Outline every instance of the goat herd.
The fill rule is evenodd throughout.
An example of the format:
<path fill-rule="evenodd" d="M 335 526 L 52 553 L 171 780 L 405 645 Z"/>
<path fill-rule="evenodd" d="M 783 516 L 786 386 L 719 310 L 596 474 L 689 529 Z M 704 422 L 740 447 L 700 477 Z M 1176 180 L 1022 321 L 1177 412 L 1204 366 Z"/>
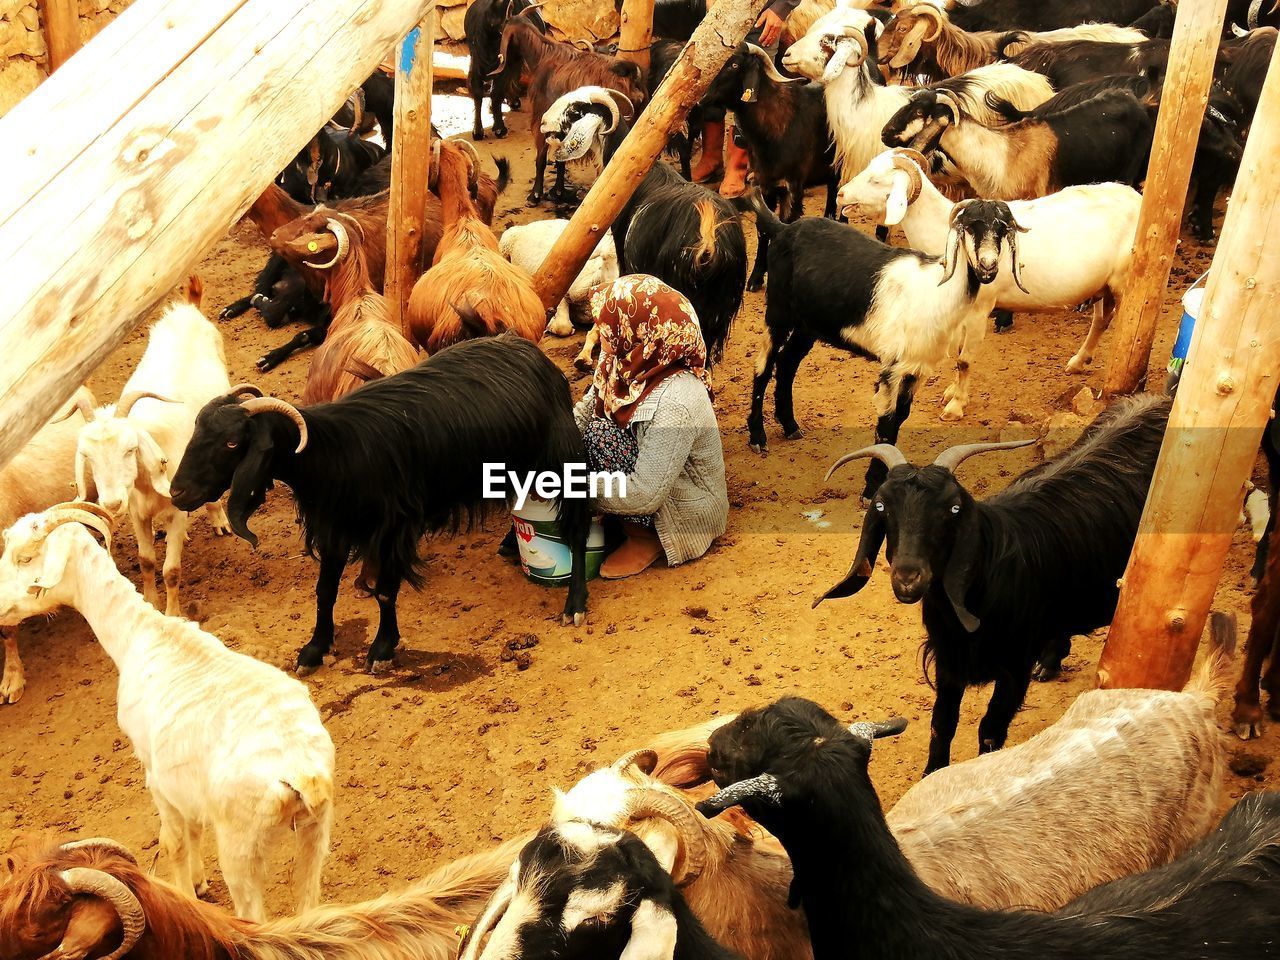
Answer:
<path fill-rule="evenodd" d="M 894 446 L 920 380 L 950 358 L 957 364 L 942 418 L 964 416 L 971 356 L 993 314 L 998 331 L 1018 312 L 1094 303 L 1094 323 L 1067 370 L 1084 371 L 1124 289 L 1174 12 L 1152 0 L 986 0 L 947 9 L 920 1 L 884 9 L 802 0 L 777 55 L 745 42 L 712 83 L 703 106 L 732 108 L 759 188 L 738 204 L 687 178 L 698 113 L 672 142 L 684 171 L 655 162 L 549 322 L 530 278 L 565 225 L 556 219 L 492 232 L 493 209 L 511 174 L 504 160 L 491 178 L 468 143 L 435 141 L 422 266 L 402 328 L 391 322 L 382 292 L 390 155 L 393 88 L 374 75 L 248 210 L 273 251 L 250 296 L 225 308 L 223 319 L 256 309 L 271 327 L 301 319 L 307 330 L 257 361 L 267 371 L 304 346 L 317 346 L 298 405 L 230 379 L 219 329 L 201 314 L 202 282 L 194 275 L 156 324 L 118 402 L 98 408 L 85 388 L 1 472 L 0 612 L 6 655 L 0 702 L 15 703 L 25 690 L 16 625 L 66 605 L 79 610 L 118 669 L 118 721 L 145 770 L 172 885 L 154 879 L 120 843 L 98 838 L 11 853 L 0 893 L 0 959 L 418 960 L 784 960 L 864 958 L 1219 958 L 1280 956 L 1280 802 L 1271 793 L 1246 796 L 1219 822 L 1225 749 L 1214 717 L 1236 641 L 1234 620 L 1214 615 L 1211 651 L 1185 691 L 1089 691 L 1039 736 L 1002 750 L 1032 679 L 1055 676 L 1075 637 L 1109 623 L 1169 415 L 1169 400 L 1151 396 L 1115 403 L 1066 451 L 978 501 L 954 477 L 964 459 L 1031 441 L 964 444 L 917 468 Z M 822 599 L 850 598 L 870 580 L 882 548 L 896 599 L 919 603 L 937 685 L 924 778 L 884 815 L 867 770 L 874 740 L 902 732 L 905 720 L 847 724 L 800 698 L 661 735 L 555 795 L 547 827 L 444 866 L 407 889 L 353 906 L 319 906 L 336 793 L 334 746 L 305 685 L 181 617 L 181 558 L 194 516 L 256 544 L 249 522 L 277 480 L 290 488 L 317 574 L 315 630 L 296 658 L 302 676 L 324 665 L 334 639 L 334 604 L 348 563 L 380 612 L 366 667 L 385 670 L 398 646 L 397 593 L 423 583 L 422 537 L 456 530 L 493 509 L 482 493 L 483 464 L 559 472 L 586 459 L 566 377 L 536 344 L 588 324 L 588 290 L 622 273 L 652 273 L 688 296 L 715 363 L 746 293 L 769 286 L 747 430 L 751 447 L 765 452 L 764 391 L 776 375 L 776 416 L 787 438 L 801 436 L 791 397 L 797 368 L 818 341 L 877 361 L 874 442 L 832 466 L 867 459 L 866 513 L 850 570 Z M 657 0 L 651 70 L 550 37 L 543 14 L 524 0 L 477 0 L 466 12 L 478 140 L 483 96 L 491 97 L 493 135 L 506 136 L 502 103 L 529 96 L 536 154 L 531 203 L 570 200 L 567 170 L 608 163 L 702 14 L 702 0 Z M 1231 184 L 1274 45 L 1280 4 L 1233 1 L 1195 159 L 1191 227 L 1210 240 L 1216 195 Z M 563 498 L 558 517 L 575 562 L 561 622 L 585 621 L 588 501 Z M 267 863 L 293 833 L 296 917 L 266 920 Z M 978 735 L 981 757 L 949 765 L 966 688 L 995 683 Z M 1258 673 L 1269 637 L 1254 645 L 1233 718 L 1242 736 L 1259 730 Z M 200 846 L 209 829 L 237 916 L 195 900 L 208 887 Z M 111 559 L 115 521 L 127 512 L 137 541 L 142 595 Z M 805 186 L 827 184 L 826 218 L 802 217 Z M 855 211 L 882 221 L 878 240 L 835 218 Z M 759 241 L 751 275 L 741 216 L 751 212 Z M 156 537 L 164 534 L 164 614 L 158 608 Z M 882 242 L 899 225 L 909 246 Z M 577 363 L 591 364 L 591 333 Z"/>

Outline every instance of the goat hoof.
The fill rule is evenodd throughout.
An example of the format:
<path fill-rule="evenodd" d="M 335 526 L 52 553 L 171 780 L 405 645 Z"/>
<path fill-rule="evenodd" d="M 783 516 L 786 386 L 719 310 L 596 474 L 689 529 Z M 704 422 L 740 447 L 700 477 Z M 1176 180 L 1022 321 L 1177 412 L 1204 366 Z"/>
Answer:
<path fill-rule="evenodd" d="M 389 672 L 393 665 L 394 659 L 389 659 L 381 660 L 369 659 L 366 664 L 367 672 L 373 675 L 380 675 Z"/>
<path fill-rule="evenodd" d="M 308 665 L 298 664 L 295 671 L 296 676 L 300 678 L 304 678 L 313 674 L 319 669 L 319 665 Z"/>
<path fill-rule="evenodd" d="M 764 285 L 763 281 L 751 279 L 747 283 L 745 288 L 747 292 L 758 292 L 763 289 Z"/>
<path fill-rule="evenodd" d="M 16 684 L 10 684 L 0 685 L 0 704 L 15 704 L 21 700 L 26 688 L 22 682 Z"/>
<path fill-rule="evenodd" d="M 755 453 L 761 456 L 767 456 L 768 452 L 767 443 L 757 443 L 753 442 L 749 444 L 749 448 Z"/>
<path fill-rule="evenodd" d="M 1060 676 L 1061 670 L 1060 666 L 1052 666 L 1041 663 L 1037 663 L 1033 668 L 1031 675 L 1036 682 L 1045 683 L 1054 681 Z"/>
<path fill-rule="evenodd" d="M 542 197 L 538 194 L 531 193 L 528 196 L 526 201 L 528 206 L 535 206 L 541 203 Z"/>
<path fill-rule="evenodd" d="M 784 439 L 793 440 L 803 439 L 805 435 L 804 429 L 797 424 L 790 429 L 784 431 Z"/>
<path fill-rule="evenodd" d="M 986 754 L 994 752 L 998 749 L 993 739 L 988 738 L 981 740 L 979 747 L 979 754 Z"/>
<path fill-rule="evenodd" d="M 508 135 L 508 131 L 505 127 L 501 128 L 494 127 L 493 130 L 494 137 L 498 139 L 503 139 Z"/>
<path fill-rule="evenodd" d="M 574 367 L 581 372 L 592 372 L 594 368 L 590 358 L 580 356 L 575 358 L 574 363 Z"/>
<path fill-rule="evenodd" d="M 195 885 L 194 889 L 194 893 L 197 899 L 204 898 L 209 892 L 210 886 L 207 880 L 203 880 Z"/>
<path fill-rule="evenodd" d="M 1258 722 L 1245 722 L 1232 724 L 1232 729 L 1237 738 L 1243 741 L 1247 741 L 1260 737 L 1263 731 L 1262 723 Z"/>
<path fill-rule="evenodd" d="M 1071 358 L 1066 367 L 1067 371 L 1074 374 L 1079 374 L 1087 372 L 1087 369 L 1090 362 L 1091 358 L 1086 359 L 1078 355 Z"/>
<path fill-rule="evenodd" d="M 478 142 L 485 140 L 485 135 L 482 129 L 473 130 L 473 140 Z"/>
<path fill-rule="evenodd" d="M 587 617 L 585 611 L 579 611 L 571 614 L 567 612 L 561 615 L 561 626 L 567 626 L 572 625 L 576 627 L 584 625 L 587 621 Z"/>
<path fill-rule="evenodd" d="M 953 399 L 946 403 L 945 407 L 940 415 L 940 419 L 946 422 L 950 422 L 957 421 L 963 418 L 965 408 Z"/>

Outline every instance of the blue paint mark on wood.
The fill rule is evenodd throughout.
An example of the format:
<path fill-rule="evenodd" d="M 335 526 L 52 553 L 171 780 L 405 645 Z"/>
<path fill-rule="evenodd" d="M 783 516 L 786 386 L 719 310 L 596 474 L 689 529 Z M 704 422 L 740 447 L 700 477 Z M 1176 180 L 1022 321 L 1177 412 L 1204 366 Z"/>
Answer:
<path fill-rule="evenodd" d="M 398 70 L 407 77 L 411 75 L 415 60 L 415 55 L 421 31 L 420 27 L 414 27 L 407 35 L 402 44 Z"/>

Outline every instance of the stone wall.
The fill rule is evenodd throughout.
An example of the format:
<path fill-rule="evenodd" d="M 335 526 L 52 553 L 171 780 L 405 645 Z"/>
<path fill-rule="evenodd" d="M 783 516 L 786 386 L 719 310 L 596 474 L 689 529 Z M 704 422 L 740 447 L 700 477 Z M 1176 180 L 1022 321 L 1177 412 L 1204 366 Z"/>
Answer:
<path fill-rule="evenodd" d="M 0 116 L 34 89 L 48 74 L 48 53 L 37 0 L 0 0 Z M 81 45 L 90 39 L 128 5 L 129 0 L 78 0 Z"/>

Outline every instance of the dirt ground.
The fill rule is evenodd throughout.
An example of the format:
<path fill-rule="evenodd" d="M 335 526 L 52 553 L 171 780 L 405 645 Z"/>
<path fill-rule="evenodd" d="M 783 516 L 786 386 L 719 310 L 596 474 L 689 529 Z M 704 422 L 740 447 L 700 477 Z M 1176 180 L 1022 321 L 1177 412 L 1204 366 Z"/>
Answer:
<path fill-rule="evenodd" d="M 916 781 L 924 765 L 932 694 L 919 667 L 920 610 L 896 603 L 883 570 L 858 597 L 811 608 L 811 600 L 842 576 L 855 550 L 861 472 L 852 470 L 828 487 L 822 476 L 835 456 L 869 441 L 874 365 L 820 346 L 809 356 L 797 379 L 796 404 L 807 437 L 788 443 L 770 419 L 770 452 L 763 458 L 748 450 L 746 434 L 752 352 L 763 327 L 764 294 L 748 294 L 715 380 L 731 502 L 729 531 L 702 560 L 619 583 L 592 582 L 589 625 L 576 630 L 557 625 L 564 592 L 533 585 L 495 555 L 500 528 L 424 544 L 431 568 L 426 590 L 401 594 L 402 645 L 393 672 L 374 678 L 360 671 L 376 618 L 376 604 L 355 594 L 350 570 L 338 605 L 337 663 L 306 680 L 337 746 L 339 805 L 324 892 L 331 901 L 363 899 L 403 885 L 443 861 L 539 824 L 549 808 L 550 787 L 566 785 L 654 733 L 794 693 L 814 698 L 849 719 L 904 714 L 912 723 L 904 736 L 877 746 L 873 775 L 887 807 Z M 108 835 L 155 858 L 158 821 L 141 769 L 115 722 L 114 668 L 77 614 L 66 612 L 22 631 L 28 683 L 25 699 L 0 709 L 0 849 L 17 834 Z M 238 538 L 215 539 L 204 520 L 196 521 L 186 555 L 184 601 L 188 613 L 232 647 L 285 667 L 311 633 L 316 563 L 303 555 L 288 491 L 278 486 L 252 524 L 262 539 L 256 552 Z M 925 384 L 903 435 L 903 447 L 918 460 L 953 442 L 1033 433 L 1084 384 L 1098 387 L 1109 341 L 1088 376 L 1071 376 L 1063 368 L 1088 329 L 1086 314 L 1068 311 L 1020 316 L 1012 333 L 986 338 L 973 368 L 971 406 L 960 425 L 939 421 L 944 377 Z M 301 354 L 269 374 L 255 374 L 253 360 L 293 332 L 271 331 L 252 313 L 222 325 L 232 376 L 290 400 L 300 396 L 310 358 Z M 209 316 L 246 292 L 266 254 L 254 227 L 245 223 L 217 242 L 200 263 Z M 1093 687 L 1102 634 L 1079 639 L 1061 679 L 1034 687 L 1010 734 L 1013 744 L 1053 723 L 1076 695 Z M 510 139 L 481 144 L 482 153 L 510 157 L 516 178 L 498 205 L 495 228 L 550 215 L 524 204 L 532 172 L 526 112 L 512 114 Z M 1212 250 L 1184 239 L 1154 350 L 1152 383 L 1159 385 L 1180 314 L 1179 293 L 1208 266 Z M 963 466 L 961 478 L 978 496 L 995 491 L 1041 456 L 1033 450 L 978 458 Z M 1223 577 L 1216 605 L 1241 615 L 1241 637 L 1247 628 L 1251 539 L 1240 531 Z M 113 400 L 145 345 L 145 324 L 92 377 L 98 398 Z M 990 690 L 974 690 L 967 696 L 954 759 L 975 755 L 977 722 Z M 436 118 L 448 134 L 469 129 L 469 103 L 438 97 Z M 581 392 L 587 381 L 570 367 L 582 336 L 543 343 Z M 1273 757 L 1280 734 L 1270 730 L 1261 742 L 1230 745 L 1233 753 Z M 1227 777 L 1232 798 L 1274 780 L 1273 772 Z M 135 547 L 126 533 L 115 548 L 122 569 L 137 580 Z M 288 892 L 279 873 L 269 907 L 287 911 Z M 211 898 L 230 904 L 217 870 Z"/>

